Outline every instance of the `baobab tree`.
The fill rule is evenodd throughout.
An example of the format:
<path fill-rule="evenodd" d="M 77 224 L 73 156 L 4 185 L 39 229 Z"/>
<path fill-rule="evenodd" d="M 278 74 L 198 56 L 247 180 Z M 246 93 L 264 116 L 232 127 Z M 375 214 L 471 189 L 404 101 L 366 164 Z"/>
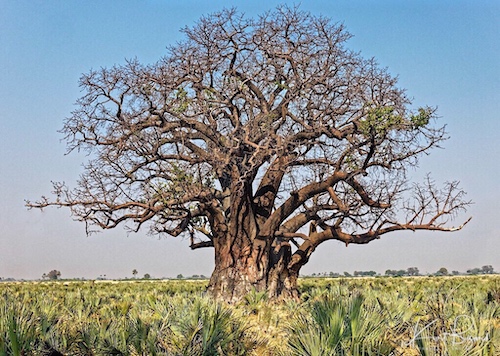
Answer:
<path fill-rule="evenodd" d="M 54 182 L 54 197 L 26 203 L 30 207 L 64 206 L 71 209 L 73 215 L 85 222 L 89 233 L 96 227 L 109 230 L 123 224 L 134 231 L 147 227 L 151 233 L 189 237 L 191 249 L 214 248 L 215 267 L 209 283 L 208 293 L 223 300 L 236 301 L 252 289 L 267 291 L 272 298 L 296 298 L 298 273 L 319 245 L 325 241 L 338 240 L 346 244 L 366 244 L 388 233 L 403 230 L 455 231 L 463 227 L 452 227 L 449 222 L 469 205 L 456 181 L 439 189 L 430 177 L 422 184 L 412 184 L 408 172 L 427 153 L 447 138 L 444 126 L 436 124 L 436 110 L 430 107 L 416 108 L 386 69 L 380 68 L 375 60 L 364 58 L 345 47 L 350 35 L 343 26 L 294 8 L 284 6 L 251 20 L 231 8 L 202 18 L 193 26 L 184 28 L 185 40 L 168 48 L 168 53 L 155 64 L 143 65 L 132 59 L 123 65 L 91 71 L 81 77 L 82 96 L 62 128 L 69 150 L 87 150 L 91 156 L 75 188 Z"/>

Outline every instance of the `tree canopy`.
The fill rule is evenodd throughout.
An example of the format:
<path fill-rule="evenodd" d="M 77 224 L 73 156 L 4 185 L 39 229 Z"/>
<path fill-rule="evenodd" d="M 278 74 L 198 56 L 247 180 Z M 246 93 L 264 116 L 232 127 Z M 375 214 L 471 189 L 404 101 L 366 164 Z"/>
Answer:
<path fill-rule="evenodd" d="M 185 39 L 169 47 L 167 54 L 156 63 L 146 66 L 133 59 L 122 65 L 91 71 L 81 77 L 80 84 L 84 93 L 62 130 L 70 150 L 87 150 L 91 156 L 75 188 L 69 188 L 63 183 L 54 183 L 55 198 L 45 198 L 27 205 L 41 208 L 51 205 L 70 207 L 74 216 L 86 222 L 90 232 L 95 227 L 107 229 L 123 224 L 136 231 L 147 225 L 151 233 L 190 236 L 191 248 L 215 247 L 216 272 L 241 263 L 242 258 L 251 259 L 256 271 L 250 285 L 264 279 L 267 289 L 272 283 L 271 270 L 280 263 L 279 271 L 295 275 L 318 245 L 327 240 L 340 240 L 347 245 L 367 243 L 389 232 L 401 230 L 427 230 L 454 231 L 464 226 L 451 227 L 450 221 L 469 204 L 455 180 L 438 189 L 430 176 L 421 185 L 411 182 L 410 169 L 417 166 L 420 158 L 448 138 L 444 126 L 437 124 L 436 108 L 429 107 L 415 108 L 393 76 L 373 59 L 365 59 L 344 45 L 351 36 L 342 24 L 283 5 L 252 20 L 231 8 L 203 17 L 194 26 L 183 28 Z M 287 284 L 286 278 L 276 277 L 278 282 Z M 283 263 L 279 250 L 288 256 Z"/>

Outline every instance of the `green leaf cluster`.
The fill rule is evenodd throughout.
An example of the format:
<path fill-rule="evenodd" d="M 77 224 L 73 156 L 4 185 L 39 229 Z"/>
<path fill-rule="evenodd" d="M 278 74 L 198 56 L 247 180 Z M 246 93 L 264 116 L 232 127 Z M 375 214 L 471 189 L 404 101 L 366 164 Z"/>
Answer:
<path fill-rule="evenodd" d="M 188 93 L 185 88 L 181 87 L 179 87 L 175 93 L 175 98 L 176 106 L 173 111 L 179 114 L 185 113 L 189 106 L 190 102 L 190 100 L 188 96 Z"/>
<path fill-rule="evenodd" d="M 413 128 L 416 129 L 427 126 L 428 125 L 433 114 L 433 110 L 432 109 L 427 107 L 428 108 L 420 108 L 418 109 L 418 113 L 410 116 L 410 121 L 411 123 Z"/>
<path fill-rule="evenodd" d="M 425 108 L 419 108 L 417 113 L 410 115 L 407 119 L 396 113 L 394 107 L 389 106 L 387 107 L 377 107 L 369 108 L 364 118 L 360 122 L 359 129 L 362 134 L 367 137 L 384 137 L 390 130 L 405 129 L 409 129 L 414 130 L 422 128 L 428 125 L 433 114 L 433 109 L 427 107 Z"/>
<path fill-rule="evenodd" d="M 360 123 L 359 128 L 363 135 L 368 137 L 373 136 L 385 136 L 387 132 L 395 128 L 399 128 L 405 119 L 396 113 L 394 108 L 389 106 L 390 107 L 379 107 L 369 108 L 364 118 Z"/>

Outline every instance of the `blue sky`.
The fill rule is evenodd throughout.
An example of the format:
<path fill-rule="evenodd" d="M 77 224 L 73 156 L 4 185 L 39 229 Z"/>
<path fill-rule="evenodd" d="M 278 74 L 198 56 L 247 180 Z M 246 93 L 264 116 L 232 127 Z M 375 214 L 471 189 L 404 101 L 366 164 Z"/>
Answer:
<path fill-rule="evenodd" d="M 212 250 L 189 251 L 187 241 L 177 238 L 160 239 L 141 233 L 129 235 L 121 228 L 86 237 L 83 223 L 74 222 L 67 210 L 26 211 L 23 199 L 35 199 L 50 192 L 52 180 L 72 183 L 77 179 L 86 158 L 83 154 L 65 155 L 65 145 L 57 131 L 73 108 L 73 104 L 81 94 L 78 84 L 79 75 L 92 69 L 124 63 L 125 59 L 136 57 L 143 63 L 153 63 L 166 53 L 165 46 L 181 39 L 180 28 L 191 25 L 204 14 L 234 6 L 249 16 L 255 16 L 285 1 L 168 1 L 150 0 L 136 1 L 0 0 L 0 177 L 0 277 L 35 279 L 53 269 L 61 270 L 63 277 L 130 277 L 133 268 L 156 277 L 197 274 L 209 275 L 213 266 Z M 472 215 L 473 219 L 465 229 L 454 234 L 438 233 L 392 234 L 365 246 L 345 246 L 334 241 L 320 246 L 302 272 L 373 270 L 400 269 L 415 266 L 422 272 L 436 272 L 440 267 L 462 271 L 488 264 L 500 271 L 500 190 L 498 186 L 500 143 L 500 2 L 479 0 L 461 1 L 363 1 L 359 0 L 315 1 L 302 1 L 301 8 L 343 23 L 354 36 L 347 45 L 367 57 L 374 57 L 393 74 L 399 76 L 400 84 L 417 105 L 437 106 L 441 123 L 446 123 L 451 139 L 423 160 L 414 175 L 417 181 L 429 171 L 439 181 L 460 180 L 468 195 L 475 203 L 462 219 Z"/>

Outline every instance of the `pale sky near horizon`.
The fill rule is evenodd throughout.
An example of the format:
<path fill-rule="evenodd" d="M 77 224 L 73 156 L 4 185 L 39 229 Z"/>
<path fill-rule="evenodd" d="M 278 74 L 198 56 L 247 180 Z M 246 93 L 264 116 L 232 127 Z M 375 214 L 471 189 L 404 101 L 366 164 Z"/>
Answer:
<path fill-rule="evenodd" d="M 171 1 L 149 0 L 138 1 L 0 0 L 0 278 L 36 279 L 53 269 L 60 270 L 63 278 L 130 277 L 133 269 L 157 277 L 199 274 L 210 275 L 213 265 L 213 251 L 209 249 L 191 251 L 186 240 L 175 238 L 158 239 L 143 232 L 129 235 L 121 228 L 86 237 L 84 223 L 74 222 L 66 209 L 26 210 L 23 199 L 34 200 L 51 192 L 51 181 L 65 181 L 71 185 L 78 177 L 86 157 L 82 154 L 65 155 L 65 145 L 58 131 L 81 93 L 78 84 L 79 76 L 93 68 L 109 67 L 135 57 L 143 63 L 153 63 L 166 53 L 165 46 L 183 38 L 178 29 L 192 24 L 203 15 L 233 6 L 251 18 L 288 1 Z M 458 180 L 475 204 L 456 221 L 456 226 L 472 215 L 472 221 L 461 231 L 453 233 L 432 233 L 426 232 L 389 234 L 367 245 L 346 247 L 338 242 L 328 242 L 319 247 L 301 273 L 358 271 L 417 268 L 422 272 L 436 272 L 440 267 L 461 271 L 490 264 L 500 272 L 500 164 L 500 2 L 480 0 L 407 1 L 331 0 L 326 1 L 303 0 L 301 9 L 342 22 L 353 36 L 347 46 L 361 52 L 364 57 L 374 57 L 393 74 L 399 76 L 399 84 L 418 105 L 437 106 L 441 124 L 445 123 L 451 138 L 438 150 L 423 158 L 415 176 L 417 182 L 429 171 L 438 182 Z"/>

